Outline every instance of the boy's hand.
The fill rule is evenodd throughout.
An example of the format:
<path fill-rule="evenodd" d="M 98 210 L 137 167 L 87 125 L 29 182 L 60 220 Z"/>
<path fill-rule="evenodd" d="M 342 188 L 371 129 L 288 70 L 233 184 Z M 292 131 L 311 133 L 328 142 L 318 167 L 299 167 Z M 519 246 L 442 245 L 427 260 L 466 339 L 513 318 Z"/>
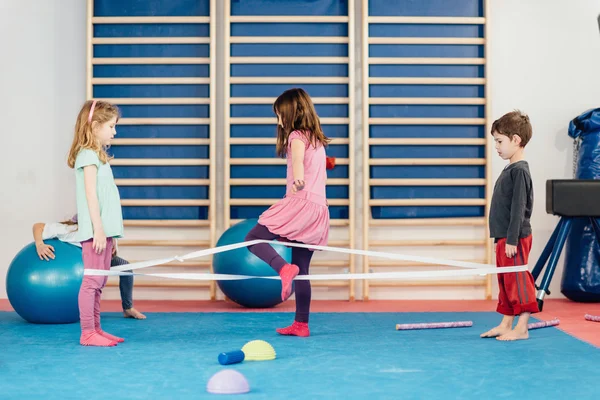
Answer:
<path fill-rule="evenodd" d="M 505 252 L 507 257 L 510 258 L 511 258 L 516 255 L 517 251 L 517 246 L 506 244 L 505 247 Z"/>

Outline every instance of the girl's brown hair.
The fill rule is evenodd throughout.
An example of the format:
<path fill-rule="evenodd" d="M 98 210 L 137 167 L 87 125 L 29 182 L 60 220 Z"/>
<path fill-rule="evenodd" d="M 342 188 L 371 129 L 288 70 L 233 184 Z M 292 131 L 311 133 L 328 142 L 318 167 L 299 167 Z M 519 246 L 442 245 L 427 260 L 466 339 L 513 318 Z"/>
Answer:
<path fill-rule="evenodd" d="M 78 214 L 75 214 L 75 215 L 70 218 L 72 219 L 62 221 L 60 224 L 71 226 L 76 225 L 78 225 Z"/>
<path fill-rule="evenodd" d="M 74 168 L 76 159 L 79 152 L 83 149 L 90 149 L 96 152 L 99 158 L 102 163 L 107 163 L 110 158 L 107 153 L 105 147 L 101 145 L 95 137 L 92 128 L 99 124 L 103 124 L 115 118 L 119 119 L 120 115 L 118 107 L 112 104 L 102 101 L 95 101 L 90 100 L 85 103 L 79 113 L 76 123 L 73 141 L 68 155 L 68 159 L 67 163 L 70 168 Z M 90 111 L 94 103 L 94 108 L 90 117 Z"/>
<path fill-rule="evenodd" d="M 297 130 L 303 132 L 311 144 L 315 147 L 320 144 L 326 147 L 331 140 L 324 135 L 321 126 L 320 121 L 310 96 L 301 88 L 295 88 L 286 91 L 277 98 L 273 105 L 273 111 L 281 117 L 283 127 L 278 124 L 277 129 L 277 140 L 276 151 L 278 156 L 282 158 L 286 158 L 289 136 L 292 132 Z"/>

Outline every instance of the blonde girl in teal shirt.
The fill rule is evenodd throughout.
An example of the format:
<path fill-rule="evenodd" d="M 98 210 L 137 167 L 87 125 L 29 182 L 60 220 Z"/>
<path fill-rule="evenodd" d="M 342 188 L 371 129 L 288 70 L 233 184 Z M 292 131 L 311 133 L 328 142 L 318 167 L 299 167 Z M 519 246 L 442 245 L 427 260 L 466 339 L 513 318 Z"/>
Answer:
<path fill-rule="evenodd" d="M 110 103 L 95 100 L 86 102 L 79 113 L 76 123 L 74 138 L 68 157 L 68 167 L 75 169 L 76 179 L 76 193 L 78 220 L 77 240 L 81 242 L 84 268 L 89 269 L 110 270 L 113 240 L 123 236 L 123 221 L 119 194 L 109 163 L 110 159 L 106 151 L 116 133 L 115 127 L 120 115 L 118 108 Z M 84 275 L 78 298 L 81 329 L 80 344 L 86 346 L 114 346 L 125 340 L 102 331 L 100 323 L 100 301 L 102 290 L 107 281 L 107 276 L 96 276 Z"/>

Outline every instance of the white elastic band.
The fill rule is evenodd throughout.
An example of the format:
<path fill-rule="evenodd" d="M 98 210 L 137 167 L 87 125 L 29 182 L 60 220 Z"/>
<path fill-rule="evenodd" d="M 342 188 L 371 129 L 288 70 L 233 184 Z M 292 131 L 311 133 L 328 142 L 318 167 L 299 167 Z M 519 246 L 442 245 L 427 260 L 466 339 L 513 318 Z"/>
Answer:
<path fill-rule="evenodd" d="M 261 240 L 253 240 L 189 253 L 183 256 L 176 256 L 171 258 L 152 260 L 123 265 L 106 270 L 85 269 L 83 274 L 96 276 L 132 275 L 149 276 L 176 279 L 201 280 L 230 280 L 253 279 L 280 279 L 279 276 L 257 276 L 222 274 L 201 273 L 170 273 L 136 274 L 122 271 L 131 271 L 160 265 L 177 260 L 182 261 L 216 254 L 261 243 L 275 244 L 284 246 L 304 248 L 342 253 L 385 258 L 396 260 L 410 261 L 466 268 L 461 270 L 393 272 L 350 274 L 326 274 L 297 276 L 295 280 L 340 280 L 363 279 L 375 280 L 382 279 L 397 279 L 449 277 L 495 274 L 524 271 L 529 269 L 527 265 L 498 268 L 494 265 L 439 259 L 429 257 L 411 256 L 394 253 L 390 253 L 301 244 L 297 243 Z"/>
<path fill-rule="evenodd" d="M 398 280 L 420 278 L 457 277 L 518 272 L 526 270 L 527 266 L 517 266 L 515 267 L 491 268 L 431 271 L 380 272 L 376 273 L 334 274 L 302 275 L 296 276 L 295 280 L 347 280 L 364 279 L 371 280 L 394 279 Z M 158 273 L 140 274 L 125 272 L 120 272 L 109 270 L 102 270 L 86 269 L 83 274 L 93 276 L 145 276 L 163 278 L 206 281 L 211 281 L 255 279 L 265 279 L 280 280 L 280 276 L 257 276 L 202 273 Z"/>
<path fill-rule="evenodd" d="M 161 264 L 174 261 L 176 260 L 181 262 L 186 260 L 193 259 L 241 248 L 268 241 L 260 240 L 251 241 L 245 242 L 222 246 L 214 248 L 189 253 L 183 256 L 178 256 L 168 259 L 161 260 Z M 111 268 L 112 271 L 123 271 L 139 269 L 159 265 L 152 263 L 155 261 L 151 260 L 149 261 L 139 262 Z"/>
<path fill-rule="evenodd" d="M 257 244 L 262 243 L 275 244 L 283 246 L 304 248 L 350 254 L 390 259 L 395 260 L 410 261 L 422 263 L 429 263 L 438 265 L 451 266 L 465 268 L 495 268 L 495 265 L 491 264 L 476 263 L 461 261 L 440 259 L 428 257 L 415 256 L 392 253 L 340 248 L 325 246 L 309 245 L 297 243 L 273 241 L 261 240 L 252 240 L 254 241 L 243 242 L 189 253 L 183 256 L 176 256 L 170 259 L 171 262 L 175 260 L 182 261 L 203 257 Z M 153 261 L 145 261 L 112 268 L 113 271 L 121 271 L 132 270 L 154 266 Z"/>

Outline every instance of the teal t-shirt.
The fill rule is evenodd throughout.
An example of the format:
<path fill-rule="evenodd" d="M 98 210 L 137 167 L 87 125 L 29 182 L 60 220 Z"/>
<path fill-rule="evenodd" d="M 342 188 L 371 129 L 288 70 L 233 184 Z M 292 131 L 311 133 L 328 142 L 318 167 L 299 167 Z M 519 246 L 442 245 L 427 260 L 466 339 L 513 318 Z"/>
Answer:
<path fill-rule="evenodd" d="M 84 175 L 84 167 L 94 164 L 97 168 L 97 193 L 101 218 L 104 232 L 106 237 L 121 238 L 123 235 L 123 219 L 119 192 L 114 180 L 113 174 L 109 163 L 102 163 L 95 151 L 88 149 L 83 149 L 78 154 L 75 162 L 76 184 L 76 195 L 78 215 L 78 223 L 77 240 L 81 242 L 93 238 L 94 233 L 85 190 Z"/>

